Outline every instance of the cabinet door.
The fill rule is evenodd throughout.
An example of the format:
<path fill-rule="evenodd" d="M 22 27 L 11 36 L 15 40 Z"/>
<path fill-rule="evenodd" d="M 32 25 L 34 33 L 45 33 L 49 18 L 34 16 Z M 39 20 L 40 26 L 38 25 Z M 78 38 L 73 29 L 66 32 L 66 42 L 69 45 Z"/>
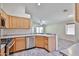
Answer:
<path fill-rule="evenodd" d="M 16 28 L 21 28 L 21 20 L 20 19 L 16 17 L 16 21 L 15 19 L 16 23 Z"/>
<path fill-rule="evenodd" d="M 48 49 L 48 37 L 44 37 L 44 48 L 47 49 Z"/>
<path fill-rule="evenodd" d="M 36 47 L 40 47 L 44 48 L 48 50 L 48 37 L 42 36 L 36 36 L 35 39 L 35 43 Z"/>
<path fill-rule="evenodd" d="M 18 25 L 19 28 L 24 28 L 23 23 L 23 19 L 19 19 L 19 24 L 18 22 L 19 27 Z"/>
<path fill-rule="evenodd" d="M 9 19 L 7 13 L 6 15 L 6 11 L 5 13 L 1 8 L 1 16 L 0 14 L 1 18 L 3 18 L 5 21 L 5 27 L 8 28 L 9 28 Z"/>
<path fill-rule="evenodd" d="M 9 15 L 8 14 L 9 24 L 9 28 L 12 28 L 13 24 L 12 22 L 13 22 L 11 18 L 13 18 Z"/>
<path fill-rule="evenodd" d="M 5 23 L 6 28 L 10 28 L 10 20 L 8 15 L 7 14 L 7 19 L 4 20 L 6 20 Z"/>
<path fill-rule="evenodd" d="M 75 12 L 76 16 L 75 17 L 77 22 L 79 22 L 79 3 L 77 3 L 76 5 L 75 3 L 75 8 L 76 8 Z"/>
<path fill-rule="evenodd" d="M 21 26 L 20 22 L 20 18 L 15 16 L 9 16 L 10 21 L 9 25 L 10 23 L 10 28 L 20 28 L 20 24 Z"/>
<path fill-rule="evenodd" d="M 19 37 L 21 38 L 16 38 L 16 51 L 22 50 L 25 49 L 25 38 L 23 37 Z"/>
<path fill-rule="evenodd" d="M 23 21 L 23 27 L 28 29 L 29 27 L 30 29 L 30 25 L 31 23 L 29 19 L 25 18 Z"/>
<path fill-rule="evenodd" d="M 16 19 L 14 16 L 9 16 L 9 20 L 10 20 L 9 24 L 10 28 L 16 28 L 17 24 Z"/>
<path fill-rule="evenodd" d="M 17 23 L 18 21 L 16 17 L 12 16 L 11 21 L 12 19 L 12 28 L 17 28 Z"/>
<path fill-rule="evenodd" d="M 39 47 L 44 48 L 44 40 L 42 36 L 36 36 L 35 39 L 35 43 L 36 47 Z"/>
<path fill-rule="evenodd" d="M 9 17 L 10 21 L 10 28 L 29 28 L 30 26 L 30 22 L 31 21 L 27 20 L 27 18 L 20 17 L 12 16 L 11 16 Z"/>
<path fill-rule="evenodd" d="M 16 46 L 16 42 L 15 44 L 16 39 L 14 38 L 13 37 L 13 42 L 11 48 L 10 47 L 9 52 L 15 52 Z"/>

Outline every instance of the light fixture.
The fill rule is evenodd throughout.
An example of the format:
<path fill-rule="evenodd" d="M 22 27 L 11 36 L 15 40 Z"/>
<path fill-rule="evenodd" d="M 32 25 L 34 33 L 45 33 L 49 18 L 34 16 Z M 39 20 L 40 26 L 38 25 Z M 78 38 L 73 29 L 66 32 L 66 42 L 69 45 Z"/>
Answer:
<path fill-rule="evenodd" d="M 40 25 L 46 25 L 46 21 L 44 20 L 40 20 Z"/>

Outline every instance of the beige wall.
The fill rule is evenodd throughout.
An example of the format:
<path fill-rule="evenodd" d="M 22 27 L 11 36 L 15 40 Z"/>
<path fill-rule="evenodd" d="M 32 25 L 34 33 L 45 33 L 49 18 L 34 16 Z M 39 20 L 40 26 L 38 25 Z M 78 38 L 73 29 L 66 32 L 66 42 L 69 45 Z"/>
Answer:
<path fill-rule="evenodd" d="M 65 21 L 55 24 L 48 25 L 46 29 L 46 32 L 50 33 L 54 33 L 57 34 L 59 39 L 64 39 L 72 41 L 76 41 L 75 36 L 71 35 L 70 37 L 70 35 L 66 35 L 65 32 L 65 25 L 68 23 L 74 23 L 74 20 L 67 20 L 69 21 Z M 78 34 L 79 34 L 79 33 L 78 32 Z"/>

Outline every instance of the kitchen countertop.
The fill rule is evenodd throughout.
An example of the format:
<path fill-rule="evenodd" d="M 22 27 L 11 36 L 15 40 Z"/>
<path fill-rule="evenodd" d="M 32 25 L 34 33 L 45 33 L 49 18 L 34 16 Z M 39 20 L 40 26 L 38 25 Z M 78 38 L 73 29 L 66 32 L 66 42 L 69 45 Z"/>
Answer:
<path fill-rule="evenodd" d="M 34 36 L 38 35 L 45 36 L 50 37 L 48 36 L 57 35 L 55 34 L 13 34 L 11 35 L 6 35 L 0 36 L 0 39 L 10 38 L 19 37 L 23 37 L 30 36 Z"/>

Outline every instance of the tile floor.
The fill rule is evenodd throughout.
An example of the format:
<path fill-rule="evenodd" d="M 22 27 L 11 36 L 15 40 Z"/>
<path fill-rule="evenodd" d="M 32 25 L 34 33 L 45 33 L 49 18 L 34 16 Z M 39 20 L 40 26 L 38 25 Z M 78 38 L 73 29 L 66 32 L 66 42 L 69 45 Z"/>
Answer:
<path fill-rule="evenodd" d="M 60 39 L 58 42 L 58 51 L 53 51 L 55 52 L 48 53 L 46 50 L 37 48 L 29 50 L 16 53 L 15 53 L 9 56 L 61 56 L 63 55 L 59 53 L 59 50 L 68 48 L 69 47 L 75 43 L 70 41 Z"/>

